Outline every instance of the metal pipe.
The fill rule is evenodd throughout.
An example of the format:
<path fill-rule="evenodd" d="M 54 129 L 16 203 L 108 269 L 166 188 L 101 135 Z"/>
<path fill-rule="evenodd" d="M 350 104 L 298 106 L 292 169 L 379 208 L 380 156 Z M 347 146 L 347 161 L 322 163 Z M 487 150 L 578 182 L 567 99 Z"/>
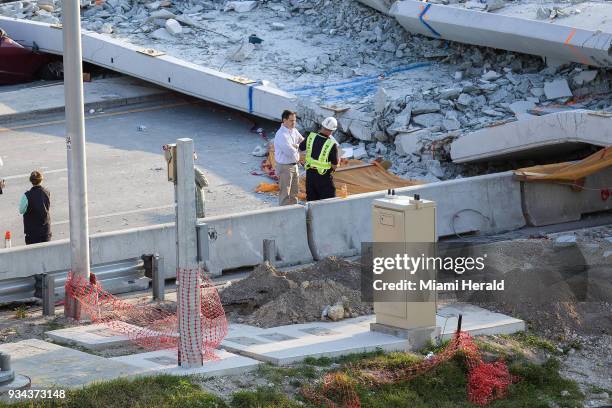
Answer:
<path fill-rule="evenodd" d="M 71 258 L 71 270 L 74 274 L 89 279 L 90 267 L 87 192 L 84 111 L 81 35 L 80 18 L 80 2 L 75 0 L 63 0 L 62 5 L 63 31 L 63 58 L 66 125 L 66 141 L 68 169 L 69 216 L 70 222 Z M 80 308 L 77 302 L 66 299 L 64 311 L 66 317 L 80 319 Z"/>

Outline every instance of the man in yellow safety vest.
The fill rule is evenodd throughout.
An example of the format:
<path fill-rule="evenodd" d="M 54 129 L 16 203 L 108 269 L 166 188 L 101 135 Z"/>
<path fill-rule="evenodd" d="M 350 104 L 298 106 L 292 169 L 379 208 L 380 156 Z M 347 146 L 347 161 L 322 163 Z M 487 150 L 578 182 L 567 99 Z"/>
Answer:
<path fill-rule="evenodd" d="M 328 117 L 322 122 L 322 126 L 318 133 L 311 132 L 306 139 L 301 142 L 299 146 L 300 151 L 306 151 L 305 159 L 306 179 L 306 189 L 307 201 L 313 201 L 336 197 L 336 191 L 332 174 L 335 170 L 339 162 L 338 146 L 334 139 L 330 137 L 338 127 L 336 119 L 332 117 Z"/>

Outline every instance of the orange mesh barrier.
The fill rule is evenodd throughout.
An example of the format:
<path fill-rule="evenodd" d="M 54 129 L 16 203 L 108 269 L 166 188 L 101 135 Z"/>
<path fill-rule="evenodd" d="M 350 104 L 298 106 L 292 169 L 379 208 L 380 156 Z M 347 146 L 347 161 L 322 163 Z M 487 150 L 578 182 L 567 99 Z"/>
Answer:
<path fill-rule="evenodd" d="M 177 348 L 181 340 L 189 345 L 194 342 L 200 342 L 201 347 L 192 347 L 193 350 L 201 351 L 202 355 L 193 356 L 183 350 L 182 360 L 206 360 L 217 359 L 213 351 L 220 345 L 228 330 L 227 320 L 217 291 L 204 272 L 198 269 L 181 269 L 177 271 L 178 296 L 185 297 L 194 296 L 199 298 L 197 303 L 190 299 L 183 299 L 185 304 L 199 304 L 199 310 L 190 311 L 197 314 L 198 320 L 197 330 L 193 330 L 194 337 L 180 339 L 178 318 L 176 312 L 154 304 L 133 304 L 116 297 L 103 289 L 100 283 L 96 281 L 94 274 L 89 281 L 83 277 L 69 273 L 65 285 L 66 297 L 75 299 L 81 307 L 84 314 L 94 322 L 104 324 L 111 330 L 127 336 L 130 340 L 144 348 L 151 350 Z M 198 280 L 194 290 L 189 292 L 179 289 L 189 287 L 192 280 Z"/>
<path fill-rule="evenodd" d="M 514 171 L 515 176 L 522 181 L 568 182 L 574 183 L 583 178 L 606 168 L 612 166 L 612 145 L 595 153 L 580 161 L 573 163 L 563 163 L 535 166 L 526 168 L 522 168 Z"/>
<path fill-rule="evenodd" d="M 361 402 L 355 386 L 360 385 L 370 388 L 409 380 L 426 373 L 460 353 L 465 360 L 468 371 L 468 382 L 467 387 L 468 399 L 471 403 L 481 406 L 486 405 L 493 401 L 507 396 L 509 385 L 520 380 L 515 376 L 511 375 L 505 363 L 501 361 L 490 363 L 483 362 L 477 347 L 470 335 L 464 332 L 457 332 L 451 341 L 440 353 L 415 364 L 391 368 L 382 368 L 365 364 L 349 366 L 350 377 L 346 372 L 334 372 L 326 374 L 318 386 L 306 386 L 302 388 L 301 393 L 309 401 L 319 406 L 329 408 L 361 408 Z"/>

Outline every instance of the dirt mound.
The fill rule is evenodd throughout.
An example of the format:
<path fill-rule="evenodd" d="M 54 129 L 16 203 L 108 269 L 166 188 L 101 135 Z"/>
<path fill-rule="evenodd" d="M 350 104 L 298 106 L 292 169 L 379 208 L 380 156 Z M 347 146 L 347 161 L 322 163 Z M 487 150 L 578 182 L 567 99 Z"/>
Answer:
<path fill-rule="evenodd" d="M 356 317 L 360 315 L 373 313 L 370 305 L 361 302 L 361 295 L 359 291 L 350 289 L 332 280 L 311 281 L 306 287 L 301 286 L 287 291 L 276 299 L 267 303 L 250 315 L 247 319 L 247 323 L 263 327 L 271 327 L 283 325 L 308 322 L 320 320 L 322 311 L 326 306 L 341 303 L 345 310 L 345 317 Z"/>
<path fill-rule="evenodd" d="M 268 263 L 259 266 L 245 279 L 233 284 L 221 292 L 221 300 L 232 320 L 262 327 L 268 327 L 321 320 L 322 311 L 329 305 L 343 304 L 346 318 L 372 313 L 372 304 L 361 302 L 360 282 L 360 264 L 333 257 L 329 257 L 311 266 L 281 273 Z"/>
<path fill-rule="evenodd" d="M 333 257 L 328 257 L 318 262 L 311 267 L 290 271 L 286 273 L 286 277 L 300 284 L 306 281 L 323 280 L 330 279 L 348 288 L 355 290 L 360 290 L 361 278 L 361 267 L 359 263 L 345 260 L 341 258 Z"/>
<path fill-rule="evenodd" d="M 266 262 L 258 267 L 246 278 L 230 286 L 222 291 L 220 295 L 222 304 L 224 305 L 239 304 L 248 305 L 252 307 L 258 307 L 277 297 L 291 288 L 298 285 L 276 270 L 270 263 Z"/>
<path fill-rule="evenodd" d="M 552 239 L 530 240 L 496 243 L 495 273 L 490 273 L 489 279 L 505 279 L 505 291 L 496 293 L 488 292 L 479 292 L 467 299 L 462 300 L 493 310 L 518 317 L 526 321 L 533 330 L 550 338 L 563 338 L 573 335 L 592 335 L 612 333 L 612 317 L 610 313 L 612 298 L 612 283 L 610 279 L 610 267 L 605 254 L 612 248 L 606 242 L 595 242 L 591 239 L 566 247 L 559 247 Z"/>

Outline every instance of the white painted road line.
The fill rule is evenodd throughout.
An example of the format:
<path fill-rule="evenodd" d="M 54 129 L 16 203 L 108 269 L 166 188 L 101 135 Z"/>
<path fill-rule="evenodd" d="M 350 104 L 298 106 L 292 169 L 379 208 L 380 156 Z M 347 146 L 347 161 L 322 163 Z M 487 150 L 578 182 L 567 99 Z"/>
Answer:
<path fill-rule="evenodd" d="M 29 178 L 30 174 L 31 173 L 27 173 L 27 174 L 14 175 L 5 177 L 0 177 L 6 180 L 22 178 Z M 43 175 L 57 173 L 63 172 L 67 172 L 67 168 L 62 168 L 64 169 L 47 170 L 43 170 Z"/>

